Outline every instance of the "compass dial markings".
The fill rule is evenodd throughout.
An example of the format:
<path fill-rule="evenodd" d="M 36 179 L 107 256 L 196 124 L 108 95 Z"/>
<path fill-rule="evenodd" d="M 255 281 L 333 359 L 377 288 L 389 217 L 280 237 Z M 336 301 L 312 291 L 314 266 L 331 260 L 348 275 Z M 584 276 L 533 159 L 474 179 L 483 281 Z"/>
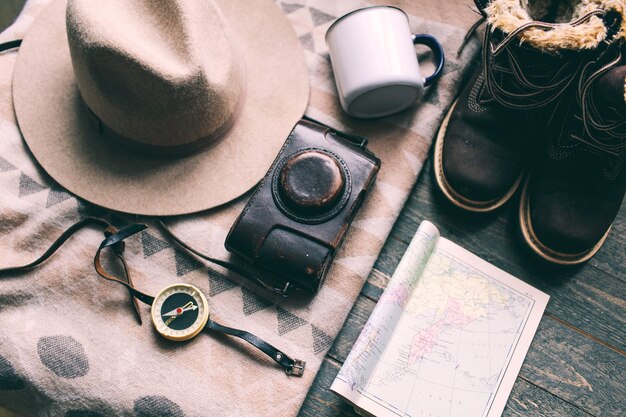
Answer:
<path fill-rule="evenodd" d="M 162 290 L 160 294 L 155 297 L 155 301 L 152 307 L 152 317 L 155 327 L 160 334 L 165 337 L 174 340 L 186 340 L 191 338 L 198 334 L 207 322 L 209 313 L 206 298 L 201 291 L 188 284 L 175 284 Z"/>

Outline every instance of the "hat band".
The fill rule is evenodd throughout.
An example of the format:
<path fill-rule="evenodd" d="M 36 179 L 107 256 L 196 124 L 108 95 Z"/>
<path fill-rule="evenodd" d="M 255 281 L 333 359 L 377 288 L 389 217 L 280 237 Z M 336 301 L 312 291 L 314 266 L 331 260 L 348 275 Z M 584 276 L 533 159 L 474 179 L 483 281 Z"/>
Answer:
<path fill-rule="evenodd" d="M 170 146 L 154 145 L 145 143 L 125 136 L 112 129 L 104 123 L 86 103 L 80 94 L 81 101 L 86 109 L 90 123 L 97 130 L 99 134 L 138 153 L 142 153 L 151 156 L 170 158 L 178 158 L 195 155 L 204 151 L 220 142 L 234 126 L 242 107 L 243 97 L 242 93 L 235 108 L 235 109 L 227 120 L 217 129 L 209 135 L 199 138 L 192 142 L 179 145 Z"/>

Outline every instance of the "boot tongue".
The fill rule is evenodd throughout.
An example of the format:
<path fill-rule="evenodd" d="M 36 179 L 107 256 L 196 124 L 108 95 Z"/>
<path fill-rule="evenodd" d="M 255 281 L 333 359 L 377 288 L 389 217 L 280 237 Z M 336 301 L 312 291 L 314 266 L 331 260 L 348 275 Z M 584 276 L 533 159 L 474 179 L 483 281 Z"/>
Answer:
<path fill-rule="evenodd" d="M 618 66 L 610 70 L 596 80 L 592 87 L 592 93 L 597 103 L 603 103 L 602 108 L 612 108 L 621 115 L 626 116 L 626 66 Z"/>

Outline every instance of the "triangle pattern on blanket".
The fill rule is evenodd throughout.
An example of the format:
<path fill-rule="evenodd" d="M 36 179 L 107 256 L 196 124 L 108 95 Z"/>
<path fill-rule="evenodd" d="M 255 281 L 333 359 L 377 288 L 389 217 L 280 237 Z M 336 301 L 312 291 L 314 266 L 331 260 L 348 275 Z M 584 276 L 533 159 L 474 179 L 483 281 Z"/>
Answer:
<path fill-rule="evenodd" d="M 22 389 L 26 385 L 24 380 L 16 371 L 12 364 L 4 357 L 0 355 L 0 389 L 9 391 L 18 390 Z"/>
<path fill-rule="evenodd" d="M 277 306 L 278 326 L 278 331 L 281 336 L 307 324 L 307 321 L 293 314 L 282 308 Z"/>
<path fill-rule="evenodd" d="M 300 42 L 303 48 L 311 52 L 315 53 L 315 46 L 312 34 L 311 33 L 307 33 L 299 37 Z"/>
<path fill-rule="evenodd" d="M 285 14 L 289 14 L 300 9 L 304 7 L 303 5 L 297 4 L 288 3 L 284 3 L 280 3 L 281 8 Z"/>
<path fill-rule="evenodd" d="M 1 157 L 0 158 L 0 172 L 6 172 L 11 171 L 16 169 L 18 169 L 5 159 Z"/>
<path fill-rule="evenodd" d="M 19 180 L 19 197 L 22 197 L 37 193 L 47 189 L 48 188 L 38 183 L 28 176 L 26 174 L 22 173 Z"/>
<path fill-rule="evenodd" d="M 175 252 L 176 273 L 178 277 L 182 276 L 190 272 L 201 268 L 204 265 L 196 259 L 177 250 Z"/>
<path fill-rule="evenodd" d="M 267 308 L 274 304 L 274 303 L 258 295 L 252 291 L 242 286 L 243 307 L 243 311 L 246 317 Z"/>
<path fill-rule="evenodd" d="M 157 238 L 144 230 L 141 233 L 141 239 L 143 248 L 144 258 L 151 256 L 171 246 L 168 242 L 162 240 Z"/>
<path fill-rule="evenodd" d="M 313 343 L 314 353 L 317 354 L 324 352 L 330 347 L 333 341 L 333 338 L 317 327 L 313 325 L 311 325 L 312 334 L 313 338 Z"/>
<path fill-rule="evenodd" d="M 72 198 L 72 195 L 65 191 L 61 189 L 57 189 L 51 188 L 49 192 L 46 204 L 46 208 L 51 207 L 68 199 Z"/>
<path fill-rule="evenodd" d="M 315 26 L 319 26 L 334 20 L 336 18 L 317 9 L 313 8 L 309 8 L 309 11 L 311 15 L 312 20 Z"/>
<path fill-rule="evenodd" d="M 416 117 L 391 117 L 382 130 L 373 129 L 370 138 L 376 141 L 386 137 L 388 132 L 411 130 L 420 132 L 416 140 L 406 141 L 408 135 L 400 135 L 392 148 L 384 149 L 385 158 L 391 160 L 368 198 L 376 203 L 359 212 L 356 220 L 363 227 L 353 229 L 342 250 L 350 256 L 329 277 L 332 287 L 325 286 L 313 302 L 283 300 L 242 277 L 188 253 L 156 228 L 156 219 L 110 212 L 69 193 L 69 199 L 61 191 L 63 189 L 40 170 L 34 168 L 32 157 L 21 139 L 10 106 L 0 110 L 0 131 L 8 120 L 9 135 L 0 147 L 0 186 L 17 207 L 0 210 L 0 221 L 11 221 L 11 232 L 21 225 L 36 226 L 38 219 L 61 227 L 74 219 L 102 217 L 116 226 L 125 222 L 145 222 L 152 226 L 128 239 L 125 256 L 130 268 L 137 271 L 137 286 L 153 294 L 165 284 L 183 281 L 198 285 L 223 321 L 269 339 L 288 354 L 308 360 L 305 378 L 295 385 L 284 373 L 238 341 L 201 336 L 181 348 L 194 354 L 206 353 L 215 359 L 213 362 L 189 360 L 186 365 L 200 364 L 201 373 L 194 366 L 181 366 L 181 361 L 171 355 L 170 342 L 143 337 L 145 326 L 139 335 L 130 315 L 116 313 L 119 300 L 115 294 L 101 293 L 106 298 L 93 305 L 71 297 L 84 297 L 84 292 L 70 291 L 67 298 L 69 307 L 98 321 L 95 324 L 101 330 L 71 326 L 71 320 L 54 320 L 54 329 L 39 319 L 27 338 L 19 342 L 34 348 L 24 350 L 23 364 L 39 365 L 24 373 L 16 356 L 11 356 L 12 345 L 0 349 L 0 390 L 22 389 L 18 394 L 26 399 L 23 414 L 63 414 L 65 417 L 104 417 L 106 415 L 171 416 L 193 415 L 255 414 L 261 417 L 296 415 L 415 179 L 442 111 L 450 104 L 452 92 L 460 81 L 459 72 L 446 76 L 452 67 L 447 62 L 444 74 Z M 312 87 L 312 98 L 306 113 L 337 127 L 359 129 L 341 111 L 335 92 L 332 70 L 324 34 L 334 20 L 331 15 L 339 16 L 370 4 L 359 0 L 278 0 L 274 2 L 288 18 L 302 47 Z M 166 221 L 176 223 L 181 235 L 196 236 L 207 253 L 224 254 L 223 237 L 250 195 L 215 210 Z M 78 377 L 85 369 L 80 365 L 86 363 L 75 343 L 72 349 L 59 350 L 57 338 L 41 346 L 53 352 L 53 358 L 44 355 L 48 368 L 37 354 L 37 337 L 71 336 L 82 345 L 90 363 L 90 374 Z M 412 16 L 412 23 L 419 25 L 411 29 L 430 29 L 454 39 L 462 37 L 461 28 Z M 112 368 L 124 371 L 121 382 L 132 375 L 136 382 L 115 393 L 115 387 L 102 387 L 101 381 Z M 173 380 L 188 382 L 172 385 L 164 392 L 151 386 L 150 375 L 144 370 L 156 367 Z M 20 32 L 44 12 L 46 0 L 29 0 L 31 8 L 22 14 Z M 92 264 L 72 262 L 72 275 L 93 272 Z M 0 91 L 11 85 L 9 71 L 0 71 Z M 120 348 L 136 359 L 128 361 L 128 355 L 98 355 L 103 349 L 115 352 Z M 23 171 L 36 186 L 18 188 Z M 96 245 L 100 239 L 93 231 L 79 237 Z M 62 254 L 47 266 L 54 269 L 68 258 Z M 33 276 L 51 280 L 45 270 L 32 271 Z M 93 250 L 77 247 L 88 262 Z M 201 397 L 207 386 L 212 386 L 213 395 Z M 55 282 L 65 286 L 62 274 L 55 274 Z M 12 57 L 0 56 L 10 70 Z M 69 388 L 72 396 L 53 395 Z M 27 392 L 29 386 L 38 386 L 38 393 Z M 26 210 L 25 220 L 14 210 Z M 442 37 L 448 50 L 453 43 Z M 18 192 L 27 191 L 26 197 L 18 198 Z M 208 230 L 199 221 L 214 225 Z M 267 399 L 261 406 L 255 398 Z M 10 91 L 1 99 L 11 100 Z M 411 165 L 406 173 L 400 167 Z M 379 222 L 368 222 L 369 219 L 381 219 Z M 11 308 L 1 313 L 12 314 Z"/>
<path fill-rule="evenodd" d="M 238 286 L 236 282 L 228 278 L 224 275 L 210 268 L 209 267 L 208 274 L 210 287 L 209 294 L 211 297 L 229 290 Z"/>

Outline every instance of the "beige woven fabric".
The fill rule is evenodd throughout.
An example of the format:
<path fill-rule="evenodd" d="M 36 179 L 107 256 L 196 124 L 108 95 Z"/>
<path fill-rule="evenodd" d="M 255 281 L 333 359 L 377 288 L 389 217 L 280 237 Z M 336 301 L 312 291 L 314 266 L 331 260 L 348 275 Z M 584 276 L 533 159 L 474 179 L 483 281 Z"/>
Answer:
<path fill-rule="evenodd" d="M 420 171 L 437 128 L 458 87 L 468 61 L 477 49 L 474 41 L 458 59 L 455 52 L 473 15 L 462 1 L 447 2 L 443 11 L 439 1 L 394 2 L 409 13 L 412 30 L 437 35 L 447 52 L 445 75 L 428 91 L 422 104 L 402 114 L 375 121 L 358 121 L 344 116 L 337 99 L 324 39 L 325 30 L 337 16 L 369 4 L 361 1 L 294 0 L 279 3 L 301 40 L 309 66 L 312 93 L 307 114 L 323 122 L 369 138 L 371 149 L 384 161 L 378 180 L 352 227 L 322 290 L 313 300 L 276 299 L 237 276 L 219 268 L 199 262 L 173 246 L 155 226 L 127 241 L 126 255 L 137 287 L 153 295 L 170 283 L 189 281 L 207 294 L 214 321 L 251 331 L 289 354 L 307 361 L 304 378 L 287 377 L 279 367 L 238 340 L 205 333 L 186 343 L 169 342 L 156 335 L 149 322 L 148 308 L 142 305 L 143 327 L 136 324 L 124 289 L 96 277 L 91 262 L 102 233 L 94 230 L 83 230 L 46 263 L 31 273 L 0 278 L 0 406 L 27 415 L 76 417 L 81 416 L 288 416 L 297 414 L 320 365 L 353 304 Z M 21 138 L 12 110 L 11 75 L 17 52 L 0 53 L 0 266 L 25 263 L 43 251 L 60 232 L 85 214 L 103 216 L 118 224 L 140 220 L 153 224 L 151 220 L 118 216 L 77 200 L 58 186 L 35 164 Z M 167 220 L 180 237 L 208 254 L 228 258 L 222 244 L 232 222 L 245 203 L 245 197 L 231 205 L 210 213 Z M 47 1 L 32 0 L 16 23 L 0 35 L 0 42 L 20 38 Z"/>

